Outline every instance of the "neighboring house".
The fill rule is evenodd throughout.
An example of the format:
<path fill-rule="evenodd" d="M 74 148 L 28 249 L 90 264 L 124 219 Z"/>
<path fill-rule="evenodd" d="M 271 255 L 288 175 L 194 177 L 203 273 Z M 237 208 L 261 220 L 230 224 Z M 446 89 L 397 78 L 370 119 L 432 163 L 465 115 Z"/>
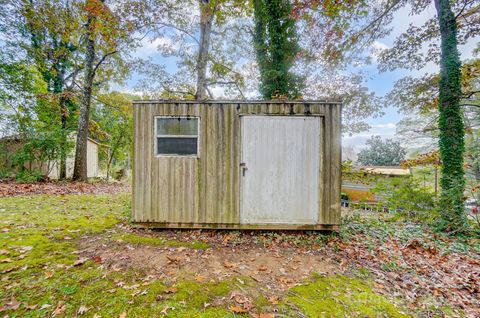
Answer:
<path fill-rule="evenodd" d="M 104 146 L 94 140 L 88 137 L 87 146 L 87 178 L 93 178 L 100 177 L 99 160 L 98 156 L 100 147 Z M 66 163 L 66 172 L 67 178 L 72 178 L 73 175 L 74 165 L 75 149 L 73 149 L 71 153 L 67 156 Z M 50 173 L 48 175 L 49 178 L 54 179 L 58 179 L 60 174 L 59 166 L 58 162 L 55 162 L 51 169 Z"/>
<path fill-rule="evenodd" d="M 25 144 L 25 140 L 17 136 L 9 136 L 7 137 L 0 138 L 0 146 L 6 153 L 1 158 L 2 162 L 0 164 L 7 168 L 12 165 L 12 159 L 14 154 Z M 87 175 L 89 178 L 100 177 L 101 175 L 99 167 L 99 160 L 98 156 L 100 147 L 105 147 L 94 140 L 88 137 L 87 148 Z M 59 161 L 49 161 L 47 162 L 29 162 L 25 164 L 25 167 L 30 170 L 34 170 L 36 169 L 42 171 L 45 176 L 51 179 L 59 179 L 60 172 L 59 167 Z M 73 174 L 75 150 L 73 148 L 66 159 L 66 170 L 67 178 L 71 178 Z M 73 135 L 69 138 L 73 141 L 75 141 L 75 136 Z"/>
<path fill-rule="evenodd" d="M 373 202 L 377 200 L 376 196 L 370 191 L 375 185 L 374 181 L 368 184 L 365 184 L 355 180 L 355 178 L 349 178 L 349 174 L 343 175 L 342 186 L 342 192 L 348 195 L 348 199 L 355 202 L 364 201 Z M 403 178 L 411 176 L 411 171 L 398 166 L 361 166 L 357 167 L 358 171 L 362 171 L 366 174 L 370 174 L 375 175 L 376 178 L 388 179 L 389 178 Z"/>

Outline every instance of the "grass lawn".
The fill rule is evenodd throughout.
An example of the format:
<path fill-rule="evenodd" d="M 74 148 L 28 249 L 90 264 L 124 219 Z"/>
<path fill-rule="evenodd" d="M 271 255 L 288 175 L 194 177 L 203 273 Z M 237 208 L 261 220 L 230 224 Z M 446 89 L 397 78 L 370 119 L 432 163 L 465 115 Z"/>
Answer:
<path fill-rule="evenodd" d="M 340 259 L 328 263 L 328 274 L 321 265 L 326 255 L 335 251 L 341 256 L 346 250 L 338 239 L 315 234 L 304 235 L 265 233 L 259 235 L 251 233 L 203 231 L 133 231 L 128 221 L 130 210 L 130 195 L 122 193 L 103 195 L 43 195 L 0 198 L 0 317 L 159 317 L 238 317 L 404 317 L 416 311 L 407 309 L 407 302 L 381 291 L 371 274 L 353 270 Z"/>

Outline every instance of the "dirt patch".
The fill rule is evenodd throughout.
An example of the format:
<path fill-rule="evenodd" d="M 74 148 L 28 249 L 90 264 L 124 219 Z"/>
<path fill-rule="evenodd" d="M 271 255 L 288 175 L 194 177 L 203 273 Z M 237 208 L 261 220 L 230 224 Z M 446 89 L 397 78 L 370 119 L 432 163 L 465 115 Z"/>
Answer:
<path fill-rule="evenodd" d="M 0 197 L 15 196 L 27 195 L 44 194 L 64 195 L 69 194 L 111 194 L 130 191 L 130 186 L 122 183 L 90 183 L 68 182 L 49 182 L 27 183 L 18 183 L 9 181 L 0 182 Z"/>
<path fill-rule="evenodd" d="M 450 240 L 425 241 L 428 233 L 424 237 L 414 231 L 411 235 L 421 237 L 422 241 L 394 236 L 400 233 L 400 229 L 384 232 L 366 225 L 364 230 L 357 229 L 345 238 L 333 235 L 327 236 L 314 232 L 208 231 L 189 230 L 178 231 L 166 230 L 162 231 L 138 230 L 124 226 L 115 229 L 110 233 L 83 241 L 81 246 L 84 256 L 100 259 L 107 268 L 114 270 L 140 270 L 161 280 L 175 282 L 185 280 L 210 281 L 215 282 L 244 277 L 248 277 L 257 282 L 261 294 L 284 296 L 286 291 L 316 274 L 344 274 L 364 277 L 374 281 L 374 291 L 388 297 L 400 297 L 409 309 L 421 315 L 438 315 L 447 310 L 453 310 L 452 316 L 458 315 L 461 310 L 466 317 L 478 317 L 480 266 L 479 255 L 474 253 L 462 253 L 455 250 L 445 250 L 447 246 L 456 247 Z M 118 236 L 127 233 L 135 239 L 130 242 L 119 240 Z M 159 244 L 151 244 L 151 239 L 158 239 Z M 401 230 L 408 233 L 413 231 L 409 228 Z M 191 248 L 197 245 L 210 247 Z M 371 227 L 373 232 L 365 234 Z M 172 247 L 172 241 L 179 244 Z M 446 245 L 441 248 L 440 243 Z"/>
<path fill-rule="evenodd" d="M 269 248 L 253 244 L 230 246 L 211 241 L 212 247 L 205 249 L 196 249 L 183 246 L 175 247 L 145 245 L 147 244 L 130 244 L 105 236 L 103 237 L 93 237 L 88 240 L 83 241 L 81 245 L 82 253 L 87 257 L 99 260 L 107 267 L 115 271 L 132 269 L 144 271 L 148 275 L 164 280 L 169 280 L 173 282 L 179 280 L 220 281 L 237 277 L 248 277 L 259 283 L 269 293 L 281 293 L 309 278 L 314 274 L 332 274 L 339 273 L 338 265 L 331 262 L 322 252 L 300 248 Z M 170 239 L 174 236 L 169 230 L 157 236 Z"/>

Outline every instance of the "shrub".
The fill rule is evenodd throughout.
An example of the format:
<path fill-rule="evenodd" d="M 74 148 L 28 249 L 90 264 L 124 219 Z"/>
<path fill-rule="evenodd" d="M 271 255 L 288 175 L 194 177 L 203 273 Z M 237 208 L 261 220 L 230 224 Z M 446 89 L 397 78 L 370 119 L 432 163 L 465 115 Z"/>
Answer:
<path fill-rule="evenodd" d="M 15 177 L 18 182 L 29 183 L 41 181 L 45 179 L 45 177 L 41 170 L 36 169 L 30 170 L 23 169 L 18 172 L 17 173 Z"/>
<path fill-rule="evenodd" d="M 435 209 L 435 197 L 432 191 L 425 187 L 421 186 L 420 182 L 412 178 L 393 178 L 386 180 L 380 180 L 372 190 L 377 196 L 384 207 L 396 211 L 405 217 L 412 218 L 417 221 L 426 221 L 430 222 L 435 220 L 437 216 L 437 213 Z"/>

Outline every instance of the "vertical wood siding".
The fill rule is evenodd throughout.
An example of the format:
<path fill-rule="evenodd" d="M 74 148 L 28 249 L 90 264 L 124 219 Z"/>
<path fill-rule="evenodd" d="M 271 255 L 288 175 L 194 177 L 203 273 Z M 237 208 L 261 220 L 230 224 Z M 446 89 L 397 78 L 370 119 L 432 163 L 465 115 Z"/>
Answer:
<path fill-rule="evenodd" d="M 134 161 L 133 184 L 133 208 L 132 217 L 135 222 L 153 222 L 161 224 L 240 224 L 240 117 L 246 115 L 309 115 L 321 117 L 321 132 L 322 140 L 320 147 L 319 224 L 340 224 L 340 168 L 341 160 L 340 105 L 315 102 L 307 103 L 251 102 L 206 102 L 202 103 L 191 101 L 134 102 Z M 167 157 L 155 156 L 154 147 L 154 116 L 195 116 L 200 118 L 199 157 Z"/>

